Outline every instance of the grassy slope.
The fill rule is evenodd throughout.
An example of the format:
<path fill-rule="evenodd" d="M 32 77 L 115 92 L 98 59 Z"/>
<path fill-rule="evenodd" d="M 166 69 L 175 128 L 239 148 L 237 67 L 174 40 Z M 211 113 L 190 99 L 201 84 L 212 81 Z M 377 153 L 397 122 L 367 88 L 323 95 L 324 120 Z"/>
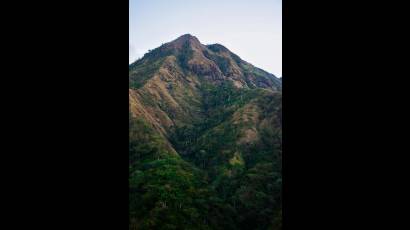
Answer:
<path fill-rule="evenodd" d="M 146 156 L 130 162 L 130 211 L 131 227 L 137 226 L 142 229 L 266 229 L 270 226 L 279 229 L 281 209 L 281 93 L 259 88 L 271 84 L 274 90 L 281 89 L 270 80 L 269 74 L 239 59 L 236 55 L 226 54 L 225 50 L 215 46 L 208 50 L 208 55 L 223 73 L 245 83 L 247 87 L 240 89 L 233 86 L 234 82 L 226 81 L 221 84 L 216 84 L 190 70 L 189 63 L 190 52 L 179 53 L 167 51 L 165 57 L 157 50 L 130 66 L 130 86 L 135 92 L 142 105 L 153 117 L 155 123 L 165 130 L 165 135 L 158 135 L 160 130 L 142 120 L 129 126 L 138 128 L 130 128 L 130 140 L 134 134 L 136 148 L 130 146 L 130 160 L 148 150 Z M 172 154 L 167 148 L 165 142 L 171 142 L 178 154 Z M 210 70 L 199 69 L 205 73 Z M 239 78 L 238 71 L 243 75 Z"/>

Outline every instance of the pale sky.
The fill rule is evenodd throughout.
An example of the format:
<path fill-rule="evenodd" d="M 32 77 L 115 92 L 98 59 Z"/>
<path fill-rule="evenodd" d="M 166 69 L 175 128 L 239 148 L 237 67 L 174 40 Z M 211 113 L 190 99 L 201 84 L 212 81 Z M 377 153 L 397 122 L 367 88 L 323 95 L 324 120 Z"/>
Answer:
<path fill-rule="evenodd" d="M 130 0 L 129 19 L 129 59 L 130 63 L 141 57 L 150 49 L 158 48 L 161 44 L 171 41 L 184 34 L 188 33 L 197 37 L 202 44 L 211 44 L 218 43 L 223 45 L 246 61 L 279 77 L 282 77 L 282 0 L 158 0 Z"/>

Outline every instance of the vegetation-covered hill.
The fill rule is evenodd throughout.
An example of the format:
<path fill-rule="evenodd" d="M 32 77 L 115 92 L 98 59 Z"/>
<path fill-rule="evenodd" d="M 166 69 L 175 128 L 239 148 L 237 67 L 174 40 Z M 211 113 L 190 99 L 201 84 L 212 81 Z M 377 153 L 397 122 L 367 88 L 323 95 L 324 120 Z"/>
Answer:
<path fill-rule="evenodd" d="M 203 46 L 197 38 L 190 35 L 184 35 L 151 51 L 129 66 L 130 128 L 130 229 L 281 229 L 281 160 L 282 156 L 281 147 L 282 130 L 281 121 L 282 98 L 281 80 L 270 74 L 244 61 L 220 44 Z"/>

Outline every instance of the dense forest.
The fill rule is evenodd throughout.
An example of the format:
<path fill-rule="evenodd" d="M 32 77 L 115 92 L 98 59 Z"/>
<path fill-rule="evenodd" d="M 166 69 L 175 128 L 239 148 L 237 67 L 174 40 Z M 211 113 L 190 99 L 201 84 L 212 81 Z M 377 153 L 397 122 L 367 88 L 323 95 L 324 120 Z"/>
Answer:
<path fill-rule="evenodd" d="M 249 64 L 219 44 L 204 46 L 192 35 L 185 35 L 148 53 L 143 58 L 130 65 L 130 107 L 129 130 L 129 187 L 130 229 L 270 229 L 277 230 L 282 228 L 282 99 L 281 80 L 270 74 Z"/>

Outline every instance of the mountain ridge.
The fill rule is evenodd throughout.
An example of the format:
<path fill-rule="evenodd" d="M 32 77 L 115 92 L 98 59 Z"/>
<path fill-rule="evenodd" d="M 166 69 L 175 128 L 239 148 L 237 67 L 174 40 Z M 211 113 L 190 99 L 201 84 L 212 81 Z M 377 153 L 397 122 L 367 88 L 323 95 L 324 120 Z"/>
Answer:
<path fill-rule="evenodd" d="M 277 77 L 248 63 L 221 44 L 202 45 L 194 35 L 186 34 L 151 51 L 129 66 L 130 130 L 130 179 L 132 183 L 129 194 L 134 199 L 130 216 L 133 228 L 144 229 L 152 229 L 162 225 L 171 225 L 178 229 L 265 229 L 278 223 L 281 210 L 281 196 L 282 82 Z M 171 198 L 164 194 L 169 194 L 169 189 L 177 191 L 181 196 Z M 209 206 L 195 202 L 199 198 L 208 202 Z M 147 213 L 136 209 L 140 206 L 152 211 Z M 187 218 L 193 220 L 191 227 L 187 227 Z M 165 181 L 161 175 L 180 175 L 168 177 Z M 182 181 L 181 175 L 186 175 L 189 179 Z M 165 219 L 164 215 L 171 216 L 176 219 Z M 190 216 L 192 212 L 201 218 Z M 182 206 L 189 209 L 181 212 Z M 192 195 L 188 191 L 196 191 Z"/>
<path fill-rule="evenodd" d="M 188 69 L 199 75 L 209 75 L 212 79 L 225 80 L 227 76 L 229 80 L 236 79 L 236 86 L 241 87 L 252 87 L 256 86 L 261 87 L 274 87 L 277 89 L 281 87 L 281 82 L 275 75 L 258 68 L 243 60 L 224 46 L 218 43 L 214 44 L 206 45 L 201 44 L 197 38 L 189 34 L 185 34 L 170 42 L 166 43 L 155 49 L 151 50 L 140 59 L 129 65 L 131 70 L 135 65 L 153 57 L 159 58 L 162 54 L 162 58 L 173 55 L 177 57 L 180 65 L 184 67 L 188 67 Z M 263 82 L 264 85 L 258 84 L 258 82 Z"/>

